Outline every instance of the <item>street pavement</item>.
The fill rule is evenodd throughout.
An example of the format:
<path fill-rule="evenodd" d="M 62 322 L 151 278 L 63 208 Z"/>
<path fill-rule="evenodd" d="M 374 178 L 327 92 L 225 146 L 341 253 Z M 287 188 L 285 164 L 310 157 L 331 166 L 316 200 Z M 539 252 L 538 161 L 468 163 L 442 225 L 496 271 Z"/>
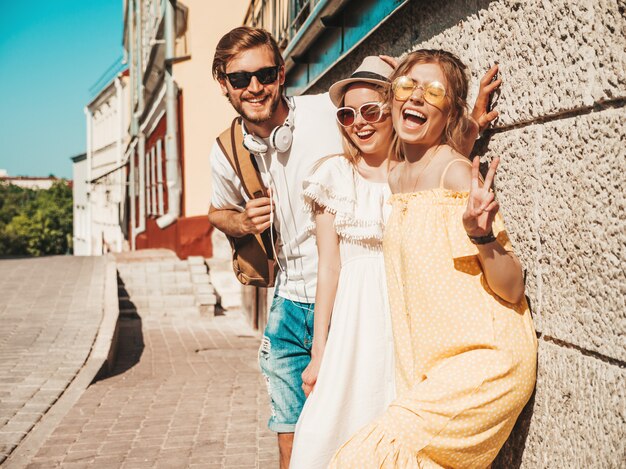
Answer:
<path fill-rule="evenodd" d="M 62 256 L 44 258 L 0 260 L 0 464 L 9 455 L 55 402 L 78 373 L 89 354 L 102 318 L 104 289 L 105 263 L 104 258 L 85 258 Z"/>
<path fill-rule="evenodd" d="M 130 295 L 121 312 L 117 360 L 111 376 L 91 384 L 25 467 L 32 468 L 207 468 L 274 468 L 278 466 L 276 436 L 266 428 L 269 411 L 268 398 L 257 364 L 259 335 L 248 328 L 241 313 L 235 310 L 214 317 L 194 314 L 187 308 L 152 309 L 148 306 L 132 309 L 133 293 L 133 279 L 124 275 L 131 270 L 120 268 L 120 278 Z M 121 257 L 118 262 L 131 262 Z"/>

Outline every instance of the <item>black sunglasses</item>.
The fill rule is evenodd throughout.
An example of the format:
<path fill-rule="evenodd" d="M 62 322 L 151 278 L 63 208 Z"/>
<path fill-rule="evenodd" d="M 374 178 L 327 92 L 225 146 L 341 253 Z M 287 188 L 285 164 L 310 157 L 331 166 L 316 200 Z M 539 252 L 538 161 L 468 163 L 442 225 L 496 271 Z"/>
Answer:
<path fill-rule="evenodd" d="M 280 66 L 265 67 L 254 72 L 239 72 L 227 73 L 225 74 L 233 88 L 239 89 L 248 87 L 253 76 L 256 77 L 260 84 L 267 85 L 276 81 L 277 79 Z"/>

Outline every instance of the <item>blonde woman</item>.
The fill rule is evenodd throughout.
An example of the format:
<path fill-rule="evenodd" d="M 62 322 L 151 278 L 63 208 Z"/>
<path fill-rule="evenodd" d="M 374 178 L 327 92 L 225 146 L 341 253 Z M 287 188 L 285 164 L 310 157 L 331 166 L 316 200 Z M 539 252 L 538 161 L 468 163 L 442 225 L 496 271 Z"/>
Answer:
<path fill-rule="evenodd" d="M 522 268 L 512 249 L 491 186 L 498 163 L 495 158 L 483 183 L 479 177 L 477 157 L 472 164 L 459 151 L 459 137 L 466 133 L 463 128 L 468 84 L 465 66 L 451 53 L 439 50 L 421 50 L 409 54 L 394 73 L 390 103 L 392 119 L 399 143 L 396 149 L 403 159 L 390 174 L 392 212 L 385 231 L 384 250 L 396 354 L 398 395 L 383 416 L 357 433 L 335 455 L 330 468 L 390 468 L 413 469 L 436 468 L 488 468 L 507 438 L 519 414 L 531 395 L 535 384 L 537 340 L 524 294 Z"/>

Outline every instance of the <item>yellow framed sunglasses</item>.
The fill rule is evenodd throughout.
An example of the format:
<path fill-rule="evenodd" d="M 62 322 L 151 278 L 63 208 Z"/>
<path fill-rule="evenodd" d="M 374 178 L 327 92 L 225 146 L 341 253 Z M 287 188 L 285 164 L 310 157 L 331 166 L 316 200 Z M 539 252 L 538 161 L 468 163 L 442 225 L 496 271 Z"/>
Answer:
<path fill-rule="evenodd" d="M 400 101 L 407 101 L 412 95 L 416 89 L 421 89 L 423 94 L 423 99 L 430 104 L 437 107 L 445 106 L 446 90 L 443 84 L 437 81 L 435 81 L 419 86 L 417 82 L 408 76 L 400 76 L 393 81 L 392 86 L 392 90 L 396 99 Z"/>

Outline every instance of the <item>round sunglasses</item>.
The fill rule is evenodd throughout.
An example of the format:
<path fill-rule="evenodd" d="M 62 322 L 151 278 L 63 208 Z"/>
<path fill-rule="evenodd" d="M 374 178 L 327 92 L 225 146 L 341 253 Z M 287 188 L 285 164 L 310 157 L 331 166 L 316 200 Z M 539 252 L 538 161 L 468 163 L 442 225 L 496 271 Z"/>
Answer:
<path fill-rule="evenodd" d="M 354 124 L 358 115 L 360 114 L 364 121 L 368 123 L 375 123 L 381 120 L 386 106 L 385 104 L 378 102 L 369 102 L 362 104 L 356 111 L 354 108 L 346 106 L 337 109 L 336 116 L 338 123 L 344 127 L 350 127 Z"/>
<path fill-rule="evenodd" d="M 224 73 L 233 88 L 239 89 L 248 87 L 253 76 L 256 77 L 260 84 L 265 85 L 271 84 L 277 80 L 280 67 L 278 64 L 277 66 L 265 67 L 253 72 L 240 71 L 240 72 Z"/>
<path fill-rule="evenodd" d="M 409 76 L 400 76 L 393 81 L 392 86 L 392 90 L 396 99 L 402 101 L 407 101 L 413 94 L 415 89 L 422 89 L 423 100 L 434 106 L 439 107 L 443 106 L 445 102 L 446 90 L 444 86 L 439 81 L 434 81 L 418 87 L 418 83 Z"/>

